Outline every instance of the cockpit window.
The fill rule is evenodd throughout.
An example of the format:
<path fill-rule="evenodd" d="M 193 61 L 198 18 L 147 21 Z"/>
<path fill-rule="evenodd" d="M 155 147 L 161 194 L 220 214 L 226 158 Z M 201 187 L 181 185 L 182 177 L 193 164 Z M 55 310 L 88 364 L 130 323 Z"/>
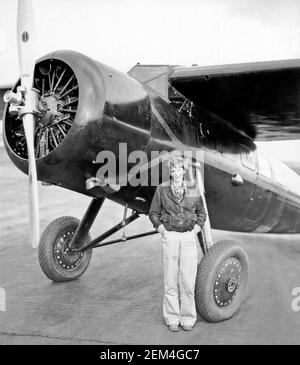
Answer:
<path fill-rule="evenodd" d="M 248 151 L 250 152 L 241 152 L 241 156 L 242 164 L 246 167 L 250 169 L 255 171 L 256 169 L 256 162 L 255 153 L 252 151 Z"/>
<path fill-rule="evenodd" d="M 259 174 L 264 176 L 270 179 L 272 179 L 272 173 L 269 161 L 268 160 L 268 159 L 261 155 L 257 155 L 258 161 Z"/>
<path fill-rule="evenodd" d="M 131 69 L 128 73 L 128 75 L 134 78 L 140 82 L 150 87 L 160 94 L 165 98 L 169 97 L 168 96 L 168 76 L 172 67 L 168 65 L 140 65 L 138 64 Z"/>

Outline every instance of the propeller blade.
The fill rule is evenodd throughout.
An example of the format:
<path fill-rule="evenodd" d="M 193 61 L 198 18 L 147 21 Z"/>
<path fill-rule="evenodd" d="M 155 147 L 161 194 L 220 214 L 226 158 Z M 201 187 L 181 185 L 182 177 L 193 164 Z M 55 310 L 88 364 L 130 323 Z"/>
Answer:
<path fill-rule="evenodd" d="M 35 116 L 30 111 L 34 106 L 32 94 L 33 81 L 35 64 L 35 41 L 34 20 L 32 4 L 32 0 L 18 0 L 17 34 L 18 52 L 21 75 L 21 85 L 25 87 L 25 110 L 29 109 L 29 113 L 23 114 L 23 122 L 25 133 L 28 152 L 28 167 L 29 189 L 29 201 L 30 221 L 31 243 L 33 248 L 37 248 L 39 241 L 39 215 L 38 192 L 37 174 L 35 157 L 34 144 Z"/>
<path fill-rule="evenodd" d="M 35 64 L 35 33 L 34 16 L 32 4 L 32 0 L 19 0 L 18 3 L 17 30 L 17 41 L 18 49 L 19 63 L 21 74 L 21 85 L 32 89 L 33 81 L 33 76 Z"/>
<path fill-rule="evenodd" d="M 28 163 L 29 161 L 28 172 L 29 184 L 28 188 L 29 198 L 30 225 L 31 239 L 31 244 L 33 248 L 38 247 L 40 235 L 39 234 L 39 213 L 38 190 L 38 186 L 36 166 L 35 158 L 34 143 L 34 129 L 35 119 L 32 114 L 27 114 L 23 116 L 23 121 L 26 139 L 28 152 Z"/>

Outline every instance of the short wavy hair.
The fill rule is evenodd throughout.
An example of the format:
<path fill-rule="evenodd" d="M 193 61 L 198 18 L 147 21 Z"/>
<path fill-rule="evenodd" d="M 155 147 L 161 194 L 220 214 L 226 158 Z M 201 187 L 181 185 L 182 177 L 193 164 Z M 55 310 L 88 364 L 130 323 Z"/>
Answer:
<path fill-rule="evenodd" d="M 169 169 L 171 170 L 173 166 L 174 167 L 179 165 L 185 170 L 187 170 L 189 164 L 188 162 L 188 158 L 187 158 L 181 154 L 176 153 L 178 154 L 173 153 L 173 154 L 171 153 L 169 158 L 167 162 L 168 164 Z"/>

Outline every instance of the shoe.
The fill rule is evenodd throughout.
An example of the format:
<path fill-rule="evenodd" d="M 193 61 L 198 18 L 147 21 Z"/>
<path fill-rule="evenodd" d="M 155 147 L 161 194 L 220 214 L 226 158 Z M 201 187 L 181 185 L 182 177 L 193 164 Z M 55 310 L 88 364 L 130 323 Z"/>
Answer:
<path fill-rule="evenodd" d="M 190 325 L 182 325 L 182 329 L 186 331 L 191 331 L 193 327 Z"/>
<path fill-rule="evenodd" d="M 178 326 L 179 325 L 173 324 L 169 325 L 168 326 L 169 330 L 173 332 L 178 332 L 179 331 Z"/>

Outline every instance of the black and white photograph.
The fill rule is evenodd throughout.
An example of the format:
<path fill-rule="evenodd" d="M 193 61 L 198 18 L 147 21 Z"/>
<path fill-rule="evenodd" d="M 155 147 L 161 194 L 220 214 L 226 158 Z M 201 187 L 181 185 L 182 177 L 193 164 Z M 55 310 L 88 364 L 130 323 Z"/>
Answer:
<path fill-rule="evenodd" d="M 140 359 L 200 359 L 200 345 L 300 345 L 300 4 L 298 0 L 0 0 L 0 345 L 70 345 L 99 345 L 98 359 L 120 359 L 129 362 Z"/>

